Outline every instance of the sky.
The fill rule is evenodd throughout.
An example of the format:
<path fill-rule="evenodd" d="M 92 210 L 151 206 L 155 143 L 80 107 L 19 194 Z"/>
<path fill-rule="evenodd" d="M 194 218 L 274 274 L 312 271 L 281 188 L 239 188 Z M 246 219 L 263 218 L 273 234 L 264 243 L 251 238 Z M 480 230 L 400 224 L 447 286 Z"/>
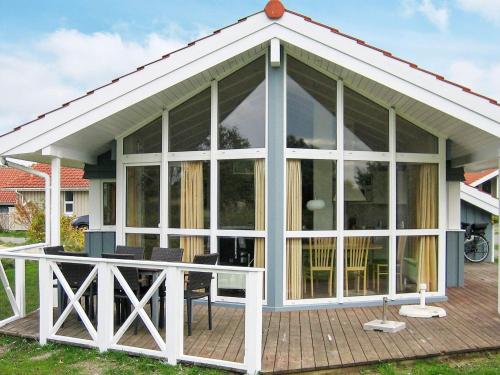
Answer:
<path fill-rule="evenodd" d="M 193 40 L 264 8 L 267 0 L 144 0 L 140 1 L 124 0 L 0 0 L 0 134 L 83 93 Z M 500 101 L 500 0 L 283 0 L 285 7 L 302 13 L 406 59 Z"/>

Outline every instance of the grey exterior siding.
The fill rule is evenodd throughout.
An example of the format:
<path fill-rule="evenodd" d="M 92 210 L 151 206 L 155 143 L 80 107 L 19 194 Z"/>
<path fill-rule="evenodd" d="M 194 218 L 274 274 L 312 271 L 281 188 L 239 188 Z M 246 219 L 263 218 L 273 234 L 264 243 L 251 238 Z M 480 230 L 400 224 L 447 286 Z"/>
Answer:
<path fill-rule="evenodd" d="M 490 251 L 492 251 L 492 231 L 491 214 L 479 208 L 464 201 L 461 201 L 461 221 L 468 223 L 488 223 L 488 227 L 486 229 L 486 237 L 490 244 Z"/>

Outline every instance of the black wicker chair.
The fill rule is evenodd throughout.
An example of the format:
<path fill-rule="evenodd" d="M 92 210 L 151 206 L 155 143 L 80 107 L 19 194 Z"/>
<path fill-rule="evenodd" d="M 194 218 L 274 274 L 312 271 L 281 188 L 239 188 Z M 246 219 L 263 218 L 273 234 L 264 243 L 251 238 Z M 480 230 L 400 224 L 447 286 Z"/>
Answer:
<path fill-rule="evenodd" d="M 115 322 L 119 324 L 123 323 L 128 315 L 131 313 L 131 303 L 123 288 L 115 277 L 114 290 L 114 298 L 116 307 Z M 132 291 L 139 300 L 141 296 L 141 287 L 139 281 L 139 272 L 138 268 L 132 267 L 117 267 Z M 115 254 L 103 253 L 101 257 L 111 259 L 121 259 L 136 260 L 135 256 L 138 255 L 132 253 L 126 254 Z M 138 330 L 139 317 L 135 318 L 134 334 L 137 334 Z"/>
<path fill-rule="evenodd" d="M 87 264 L 71 263 L 61 262 L 59 265 L 61 272 L 69 285 L 74 292 L 78 291 L 85 281 L 91 272 L 93 267 Z M 91 320 L 95 320 L 94 301 L 94 297 L 96 294 L 95 288 L 97 283 L 93 280 L 82 296 L 85 300 L 86 314 Z M 62 251 L 57 254 L 69 257 L 88 257 L 88 254 L 84 253 L 71 253 Z M 67 304 L 67 294 L 63 292 L 62 301 L 63 308 L 65 308 Z"/>
<path fill-rule="evenodd" d="M 116 248 L 115 254 L 126 255 L 133 255 L 133 259 L 136 260 L 144 260 L 144 248 L 138 247 L 125 246 L 118 245 Z"/>
<path fill-rule="evenodd" d="M 153 247 L 151 255 L 151 261 L 172 262 L 181 262 L 183 255 L 183 248 L 169 248 Z M 165 297 L 166 293 L 164 283 L 159 289 L 159 327 L 162 328 L 164 327 L 165 310 Z"/>
<path fill-rule="evenodd" d="M 186 300 L 187 306 L 188 336 L 191 336 L 192 332 L 192 300 L 207 297 L 208 317 L 208 322 L 209 330 L 213 329 L 212 328 L 211 299 L 211 289 L 212 273 L 208 272 L 188 271 L 187 281 L 184 293 L 184 297 Z M 218 254 L 210 254 L 208 255 L 196 255 L 194 258 L 192 263 L 197 264 L 201 264 L 216 265 L 218 258 Z"/>

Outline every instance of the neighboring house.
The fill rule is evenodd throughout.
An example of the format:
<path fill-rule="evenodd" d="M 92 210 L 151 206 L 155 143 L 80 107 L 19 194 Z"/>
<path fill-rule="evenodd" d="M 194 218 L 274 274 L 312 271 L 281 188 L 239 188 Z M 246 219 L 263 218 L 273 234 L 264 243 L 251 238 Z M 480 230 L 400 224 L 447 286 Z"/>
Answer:
<path fill-rule="evenodd" d="M 265 303 L 269 309 L 282 310 L 317 306 L 360 305 L 381 302 L 384 295 L 400 303 L 416 298 L 420 283 L 427 284 L 429 298 L 445 299 L 449 273 L 446 256 L 456 257 L 460 224 L 460 185 L 464 169 L 497 167 L 500 132 L 500 103 L 409 62 L 293 11 L 284 11 L 276 0 L 263 10 L 169 54 L 158 51 L 160 58 L 79 97 L 0 137 L 0 156 L 50 163 L 55 174 L 61 165 L 85 167 L 85 176 L 91 180 L 90 230 L 86 242 L 93 255 L 103 251 L 113 251 L 114 245 L 182 247 L 188 263 L 199 253 L 218 253 L 220 265 L 266 268 Z M 231 275 L 217 278 L 214 300 L 240 302 L 245 295 L 243 278 Z M 52 204 L 63 201 L 57 181 L 52 180 Z M 58 227 L 51 225 L 51 244 L 59 244 Z M 318 265 L 312 262 L 321 248 L 326 255 Z"/>
<path fill-rule="evenodd" d="M 34 202 L 43 207 L 45 198 L 44 192 L 45 188 L 43 179 L 22 171 L 6 167 L 0 167 L 0 213 L 5 213 L 9 215 L 9 229 L 26 229 L 22 226 L 15 223 L 15 206 L 16 202 Z M 88 214 L 89 185 L 89 181 L 83 178 L 83 169 L 64 167 L 61 170 L 60 213 L 67 216 L 79 216 Z M 50 165 L 39 163 L 33 165 L 32 168 L 38 171 L 50 174 L 51 170 Z"/>
<path fill-rule="evenodd" d="M 461 221 L 464 223 L 488 223 L 485 233 L 487 239 L 490 245 L 490 249 L 491 261 L 494 262 L 494 253 L 493 249 L 495 244 L 492 216 L 498 216 L 499 212 L 499 201 L 497 197 L 498 169 L 488 169 L 482 171 L 465 173 L 465 181 L 460 185 L 461 208 Z"/>

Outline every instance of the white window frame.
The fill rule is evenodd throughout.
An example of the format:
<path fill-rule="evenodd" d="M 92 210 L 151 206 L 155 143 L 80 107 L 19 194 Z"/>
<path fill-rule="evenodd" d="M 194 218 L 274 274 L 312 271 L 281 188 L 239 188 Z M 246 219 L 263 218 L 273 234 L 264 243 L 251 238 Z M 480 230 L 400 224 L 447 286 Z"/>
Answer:
<path fill-rule="evenodd" d="M 71 190 L 65 190 L 64 192 L 63 190 L 64 198 L 64 212 L 65 216 L 71 216 L 74 214 L 75 210 L 75 191 Z M 67 200 L 66 195 L 67 193 L 71 193 L 72 195 L 72 200 Z M 72 210 L 70 211 L 67 210 L 67 204 L 71 204 Z"/>
<path fill-rule="evenodd" d="M 103 187 L 105 183 L 115 183 L 115 195 L 117 187 L 116 183 L 116 179 L 101 179 L 99 182 L 100 189 L 99 193 L 100 201 L 100 215 L 99 213 L 100 219 L 100 227 L 105 231 L 115 231 L 116 229 L 117 211 L 117 204 L 116 195 L 115 198 L 115 225 L 105 225 L 104 222 L 104 199 L 103 192 L 104 194 L 104 189 Z"/>
<path fill-rule="evenodd" d="M 210 253 L 217 253 L 217 237 L 238 237 L 265 238 L 265 262 L 267 271 L 268 259 L 268 242 L 267 229 L 263 231 L 251 230 L 224 230 L 218 229 L 218 160 L 257 159 L 264 159 L 266 165 L 265 228 L 268 228 L 267 218 L 268 208 L 268 171 L 267 167 L 268 151 L 268 51 L 263 51 L 247 62 L 246 65 L 263 56 L 265 61 L 266 98 L 265 103 L 265 147 L 239 150 L 218 150 L 218 82 L 243 67 L 244 65 L 233 68 L 213 81 L 207 86 L 203 86 L 192 92 L 189 96 L 168 104 L 163 112 L 153 115 L 117 137 L 117 191 L 116 234 L 117 244 L 125 244 L 127 234 L 137 233 L 146 234 L 160 234 L 160 247 L 168 247 L 168 236 L 196 236 L 209 237 Z M 210 226 L 206 229 L 194 229 L 170 228 L 168 220 L 169 206 L 168 178 L 170 162 L 195 161 L 210 161 Z M 168 131 L 169 111 L 203 91 L 209 87 L 211 91 L 211 123 L 210 127 L 211 143 L 210 150 L 203 151 L 168 152 Z M 134 228 L 125 226 L 126 214 L 126 167 L 160 165 L 160 223 L 158 228 Z M 162 153 L 148 154 L 123 154 L 123 138 L 162 115 Z M 241 298 L 219 296 L 215 279 L 212 287 L 214 300 L 228 302 L 243 302 Z M 266 271 L 264 278 L 264 284 L 266 289 L 264 303 L 266 305 L 268 292 Z"/>
<path fill-rule="evenodd" d="M 438 239 L 438 291 L 425 293 L 428 297 L 445 295 L 446 245 L 446 138 L 412 121 L 414 125 L 422 128 L 438 138 L 439 146 L 438 154 L 422 154 L 396 153 L 396 110 L 383 104 L 372 98 L 368 98 L 389 111 L 389 152 L 344 151 L 344 84 L 341 78 L 319 67 L 312 66 L 285 47 L 283 63 L 285 71 L 284 88 L 284 140 L 287 135 L 287 57 L 290 55 L 337 82 L 337 150 L 313 150 L 289 149 L 284 145 L 285 166 L 287 159 L 322 159 L 335 160 L 337 164 L 337 225 L 336 230 L 328 231 L 286 231 L 286 219 L 284 223 L 283 254 L 283 306 L 358 302 L 381 301 L 384 295 L 359 296 L 351 297 L 344 296 L 344 237 L 357 236 L 387 237 L 389 249 L 389 284 L 388 297 L 393 300 L 399 300 L 418 297 L 418 293 L 396 293 L 396 246 L 397 236 L 435 235 Z M 370 161 L 382 161 L 389 162 L 389 224 L 387 229 L 379 230 L 344 230 L 344 162 L 349 160 Z M 287 299 L 287 261 L 286 244 L 287 238 L 306 238 L 309 237 L 331 237 L 337 239 L 336 274 L 336 298 L 318 298 L 291 300 Z M 396 229 L 396 214 L 397 203 L 396 198 L 396 172 L 397 162 L 434 163 L 438 165 L 438 195 L 439 199 L 438 224 L 437 229 Z M 286 190 L 283 195 L 284 218 L 287 213 L 286 202 Z M 286 183 L 286 166 L 283 172 L 283 178 Z"/>

